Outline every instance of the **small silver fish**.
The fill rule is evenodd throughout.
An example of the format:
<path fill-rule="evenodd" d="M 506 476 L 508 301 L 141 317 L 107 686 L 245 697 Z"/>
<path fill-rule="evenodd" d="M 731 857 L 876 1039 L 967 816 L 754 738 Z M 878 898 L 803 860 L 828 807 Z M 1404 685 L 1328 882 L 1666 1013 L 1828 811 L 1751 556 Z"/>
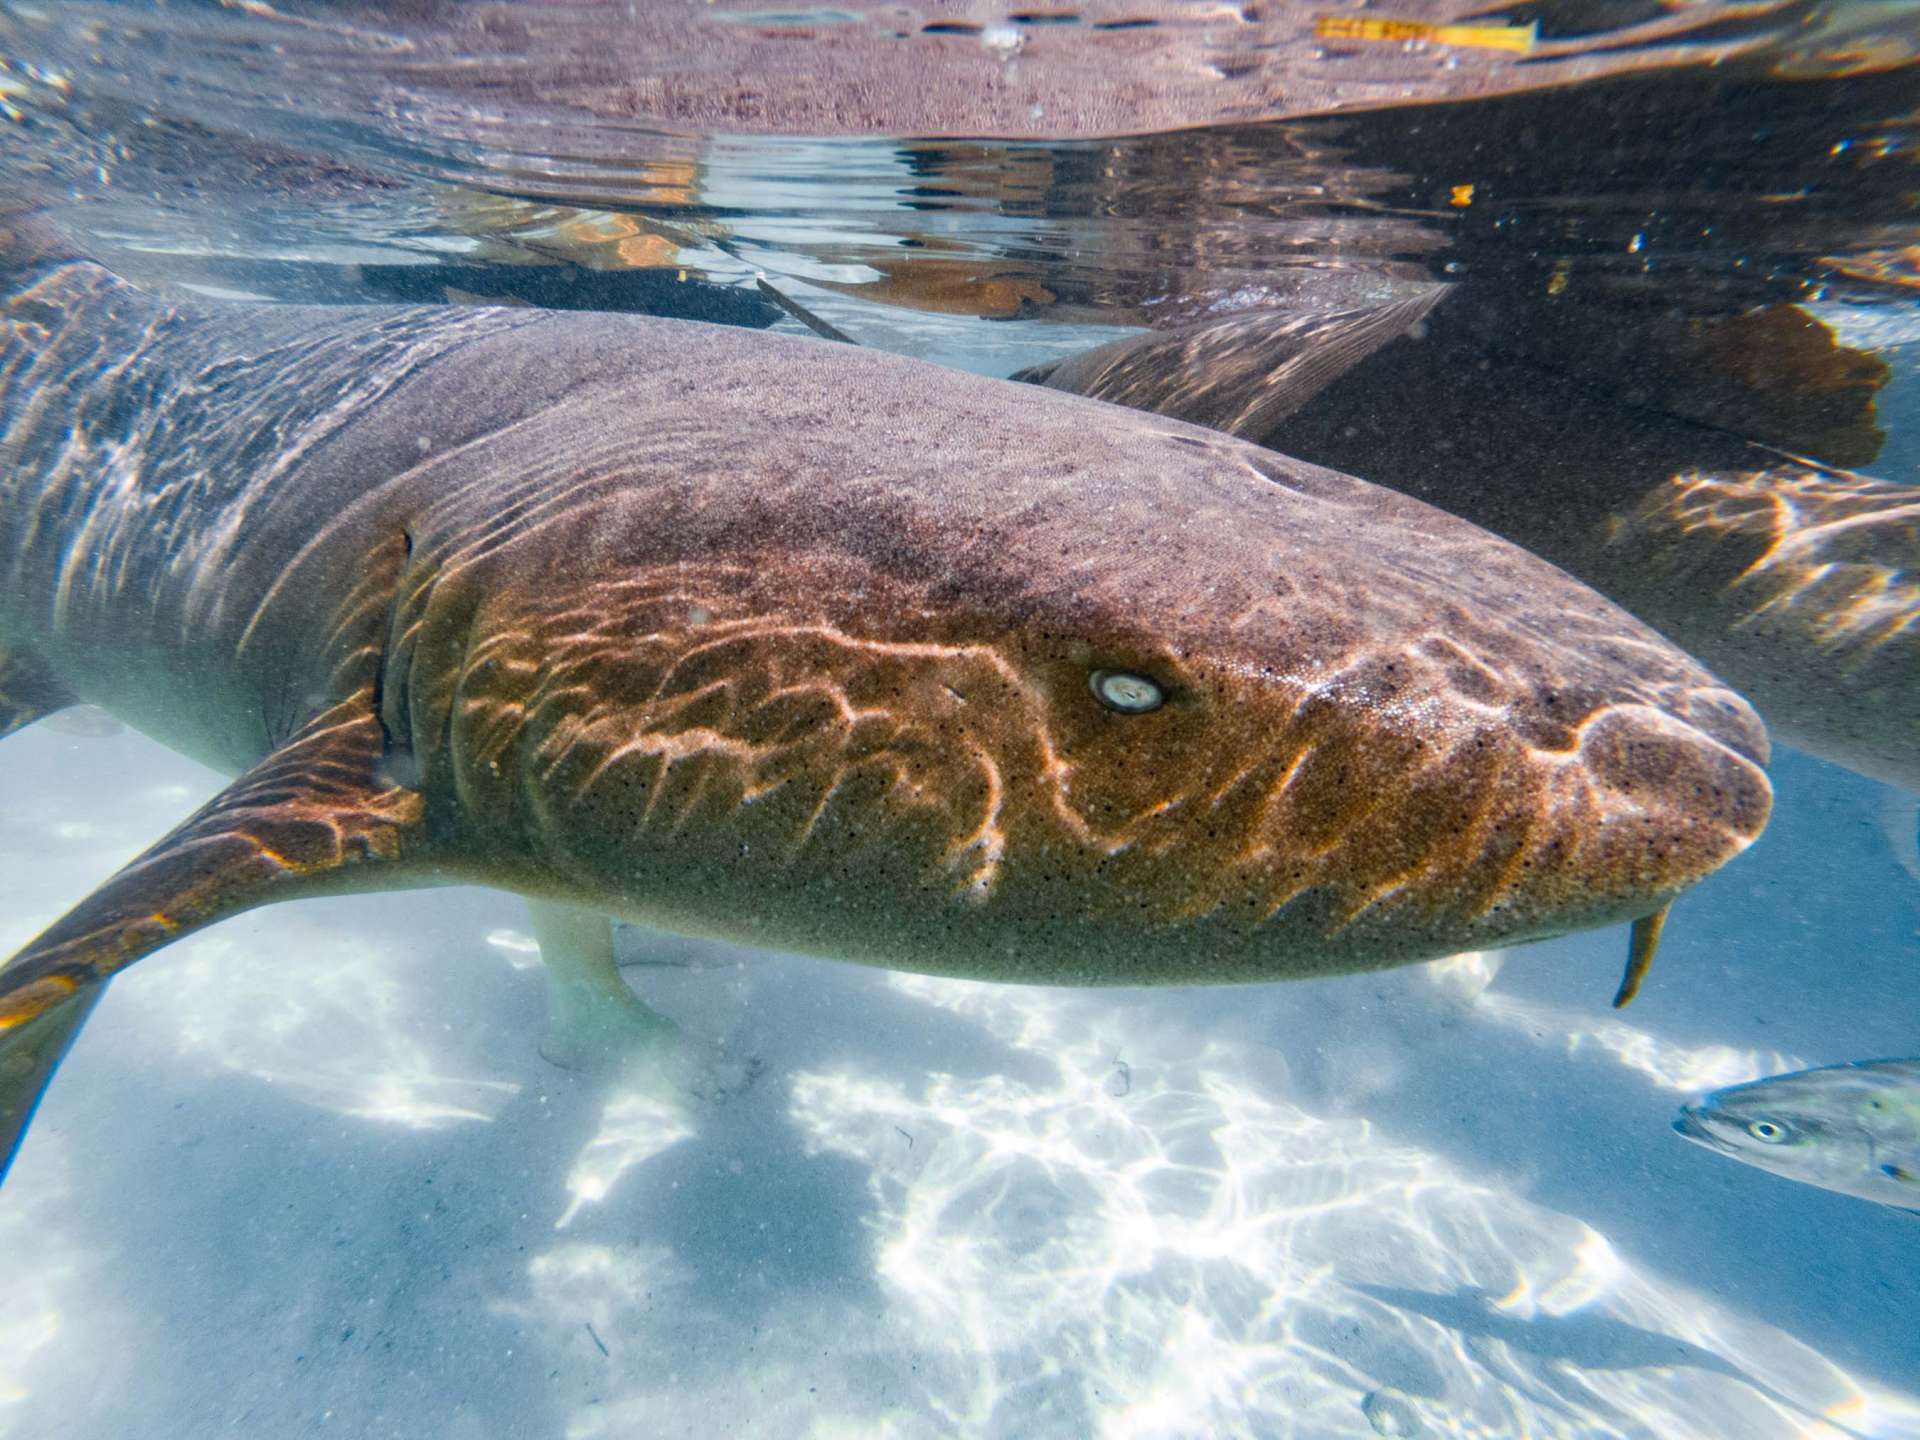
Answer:
<path fill-rule="evenodd" d="M 1757 1168 L 1807 1184 L 1920 1214 L 1920 1059 L 1892 1059 L 1834 1065 L 1789 1073 L 1715 1091 L 1696 1104 L 1683 1107 L 1672 1127 L 1683 1137 Z"/>

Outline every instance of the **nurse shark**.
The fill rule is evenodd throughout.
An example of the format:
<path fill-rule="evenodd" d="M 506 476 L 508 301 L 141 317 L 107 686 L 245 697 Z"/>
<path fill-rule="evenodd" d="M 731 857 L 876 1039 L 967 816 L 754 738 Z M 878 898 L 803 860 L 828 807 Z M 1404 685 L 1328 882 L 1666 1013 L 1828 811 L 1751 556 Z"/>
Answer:
<path fill-rule="evenodd" d="M 550 979 L 550 1055 L 578 1062 L 668 1033 L 613 969 L 609 919 L 931 974 L 1072 985 L 1252 982 L 1359 971 L 1633 920 L 1644 952 L 1671 898 L 1747 847 L 1767 819 L 1766 735 L 1746 702 L 1637 620 L 1532 554 L 1413 499 L 1198 427 L 1081 398 L 806 339 L 642 317 L 488 307 L 168 304 L 18 226 L 0 299 L 0 734 L 86 702 L 236 779 L 0 967 L 0 1156 L 10 1158 L 56 1064 L 112 975 L 182 936 L 252 907 L 291 898 L 464 882 L 527 895 Z"/>

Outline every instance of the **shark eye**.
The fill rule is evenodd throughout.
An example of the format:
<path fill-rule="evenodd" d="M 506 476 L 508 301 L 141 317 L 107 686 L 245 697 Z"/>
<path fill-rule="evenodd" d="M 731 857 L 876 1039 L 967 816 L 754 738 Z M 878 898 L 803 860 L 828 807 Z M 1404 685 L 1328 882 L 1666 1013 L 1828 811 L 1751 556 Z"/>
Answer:
<path fill-rule="evenodd" d="M 1764 1119 L 1749 1122 L 1746 1128 L 1753 1137 L 1767 1144 L 1781 1144 L 1789 1137 L 1785 1127 L 1773 1121 Z"/>
<path fill-rule="evenodd" d="M 1089 678 L 1090 690 L 1104 706 L 1121 714 L 1141 714 L 1157 709 L 1164 703 L 1164 694 L 1160 686 L 1150 678 L 1135 673 L 1103 669 L 1093 671 Z"/>

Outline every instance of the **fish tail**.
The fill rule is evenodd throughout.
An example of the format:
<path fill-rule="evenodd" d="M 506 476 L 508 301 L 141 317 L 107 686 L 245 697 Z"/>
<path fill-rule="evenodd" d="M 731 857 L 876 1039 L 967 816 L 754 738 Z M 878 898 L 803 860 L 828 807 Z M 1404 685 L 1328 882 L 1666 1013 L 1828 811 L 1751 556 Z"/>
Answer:
<path fill-rule="evenodd" d="M 69 982 L 64 994 L 52 995 L 42 990 L 53 982 L 36 982 L 0 999 L 0 1184 L 4 1180 L 40 1101 L 57 1068 L 106 987 L 104 979 L 74 984 Z"/>

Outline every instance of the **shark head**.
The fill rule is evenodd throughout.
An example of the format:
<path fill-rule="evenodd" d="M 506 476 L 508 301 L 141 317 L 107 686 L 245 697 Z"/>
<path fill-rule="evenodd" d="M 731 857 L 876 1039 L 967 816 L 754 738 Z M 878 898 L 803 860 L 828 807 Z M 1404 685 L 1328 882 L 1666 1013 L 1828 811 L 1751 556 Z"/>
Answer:
<path fill-rule="evenodd" d="M 1414 500 L 1193 427 L 1045 392 L 938 374 L 938 384 L 991 412 L 916 441 L 913 477 L 878 463 L 894 370 L 883 371 L 861 416 L 832 433 L 775 412 L 768 431 L 806 437 L 758 460 L 755 479 L 620 474 L 576 487 L 517 544 L 423 531 L 425 562 L 480 593 L 419 729 L 488 853 L 552 890 L 661 926 L 914 969 L 1057 984 L 1248 981 L 1387 966 L 1646 916 L 1752 842 L 1769 812 L 1765 733 L 1751 709 L 1693 661 L 1595 593 L 1518 548 Z M 422 588 L 456 606 L 460 583 Z"/>

